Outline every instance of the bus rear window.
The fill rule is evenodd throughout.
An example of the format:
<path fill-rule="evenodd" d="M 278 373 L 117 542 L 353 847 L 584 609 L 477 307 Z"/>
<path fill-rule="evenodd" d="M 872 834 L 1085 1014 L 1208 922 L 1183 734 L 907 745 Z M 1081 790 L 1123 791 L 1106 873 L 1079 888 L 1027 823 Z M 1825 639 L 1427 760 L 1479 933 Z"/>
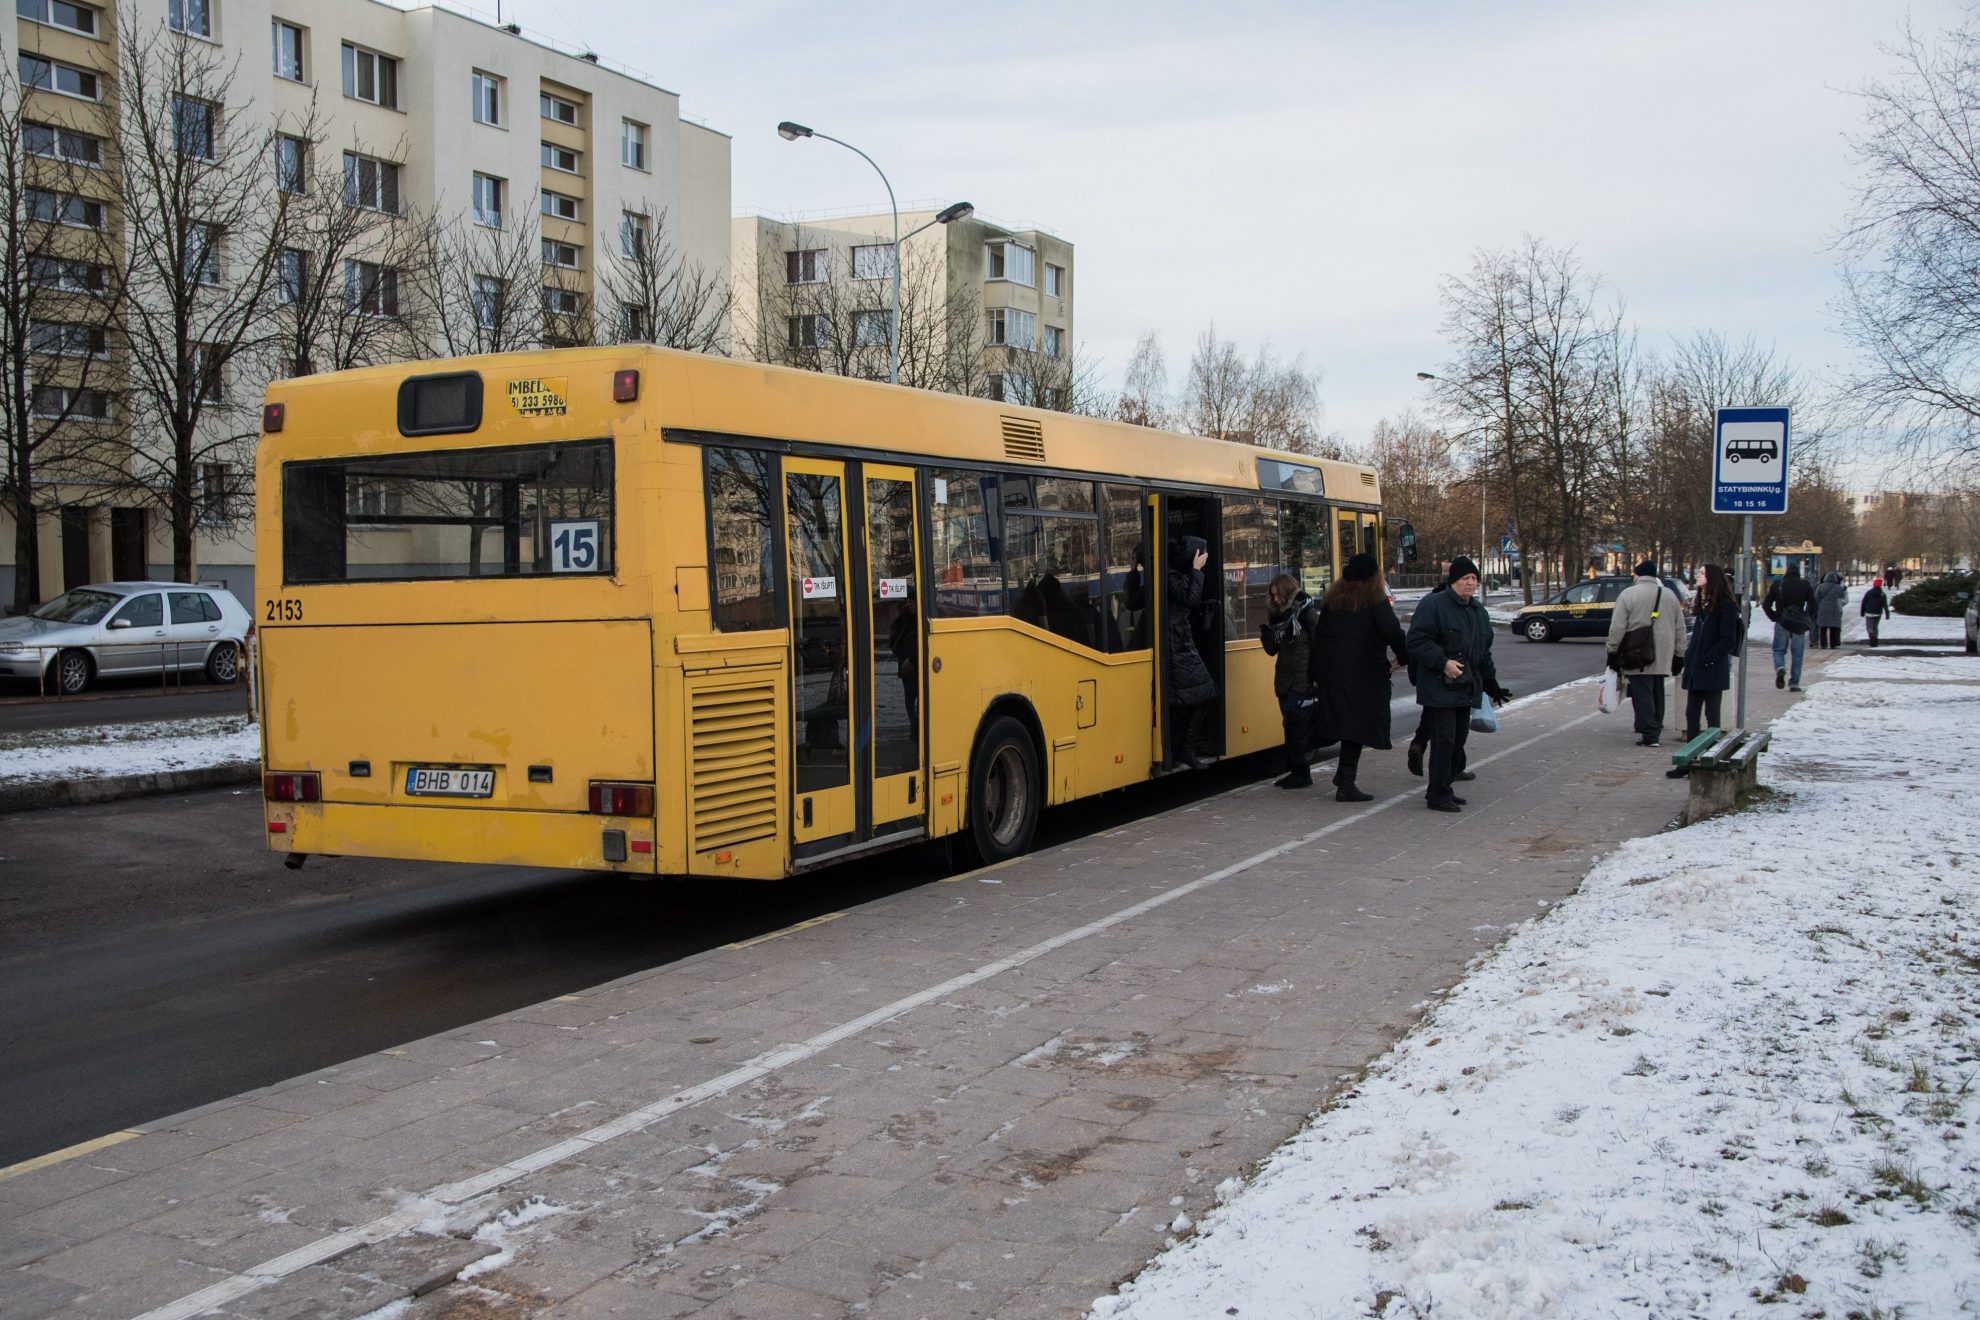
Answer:
<path fill-rule="evenodd" d="M 377 456 L 289 463 L 283 466 L 283 580 L 292 584 L 374 580 L 540 576 L 594 576 L 612 573 L 614 540 L 613 461 L 611 441 L 599 440 L 499 448 Z"/>

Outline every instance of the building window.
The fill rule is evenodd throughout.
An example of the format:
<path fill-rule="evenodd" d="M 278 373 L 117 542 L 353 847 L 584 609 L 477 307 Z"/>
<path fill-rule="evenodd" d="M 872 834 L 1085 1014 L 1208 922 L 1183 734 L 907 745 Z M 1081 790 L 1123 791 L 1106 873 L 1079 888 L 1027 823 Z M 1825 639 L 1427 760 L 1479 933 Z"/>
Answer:
<path fill-rule="evenodd" d="M 221 230 L 219 226 L 193 222 L 186 227 L 183 255 L 183 268 L 185 277 L 201 285 L 216 286 L 221 283 Z"/>
<path fill-rule="evenodd" d="M 549 142 L 545 141 L 541 143 L 541 162 L 544 167 L 575 175 L 580 173 L 581 155 L 578 151 Z"/>
<path fill-rule="evenodd" d="M 215 124 L 218 109 L 212 103 L 184 97 L 174 97 L 173 104 L 174 139 L 179 155 L 192 159 L 213 160 L 215 155 Z"/>
<path fill-rule="evenodd" d="M 851 250 L 852 278 L 856 280 L 872 280 L 889 279 L 893 277 L 895 268 L 893 247 L 889 244 L 855 245 Z"/>
<path fill-rule="evenodd" d="M 32 321 L 29 330 L 29 347 L 31 351 L 49 356 L 82 358 L 107 359 L 109 355 L 106 327 L 45 321 Z"/>
<path fill-rule="evenodd" d="M 544 238 L 541 242 L 542 261 L 545 266 L 573 270 L 579 269 L 579 248 L 575 244 Z"/>
<path fill-rule="evenodd" d="M 540 93 L 540 114 L 542 118 L 566 125 L 575 126 L 579 125 L 579 107 L 577 103 L 564 98 L 547 93 Z"/>
<path fill-rule="evenodd" d="M 474 277 L 471 298 L 477 327 L 486 330 L 494 330 L 500 325 L 505 301 L 506 282 L 498 277 L 478 274 Z"/>
<path fill-rule="evenodd" d="M 505 179 L 475 172 L 472 182 L 472 204 L 476 224 L 500 230 L 504 225 L 504 209 Z"/>
<path fill-rule="evenodd" d="M 53 386 L 37 386 L 33 396 L 33 410 L 36 418 L 62 420 L 108 421 L 111 417 L 110 401 L 107 392 L 100 390 Z"/>
<path fill-rule="evenodd" d="M 365 316 L 390 317 L 398 315 L 398 271 L 393 268 L 372 263 L 353 260 L 345 260 L 346 308 Z"/>
<path fill-rule="evenodd" d="M 580 313 L 579 292 L 550 285 L 544 285 L 541 292 L 544 313 L 557 316 L 574 317 Z"/>
<path fill-rule="evenodd" d="M 26 191 L 26 211 L 29 219 L 77 228 L 96 230 L 103 227 L 104 208 L 102 203 L 72 194 L 29 187 Z"/>
<path fill-rule="evenodd" d="M 230 466 L 223 463 L 202 463 L 198 469 L 200 482 L 199 501 L 199 521 L 206 524 L 225 523 L 231 520 L 232 504 L 232 483 Z M 206 597 L 172 592 L 174 621 L 178 622 L 181 599 L 205 601 Z"/>
<path fill-rule="evenodd" d="M 788 346 L 792 348 L 816 349 L 828 346 L 831 337 L 828 319 L 823 316 L 812 314 L 788 317 Z"/>
<path fill-rule="evenodd" d="M 1036 345 L 1036 314 L 1013 308 L 991 309 L 989 316 L 989 344 L 1028 349 Z"/>
<path fill-rule="evenodd" d="M 277 137 L 275 159 L 278 191 L 288 194 L 304 194 L 307 190 L 308 143 L 302 138 L 284 134 Z"/>
<path fill-rule="evenodd" d="M 16 0 L 18 17 L 89 36 L 96 36 L 99 31 L 97 9 L 61 0 Z"/>
<path fill-rule="evenodd" d="M 643 261 L 648 255 L 650 236 L 648 216 L 633 212 L 623 212 L 620 232 L 622 253 L 625 258 L 635 261 Z"/>
<path fill-rule="evenodd" d="M 1059 297 L 1064 295 L 1064 268 L 1047 262 L 1044 268 L 1044 293 L 1048 296 Z"/>
<path fill-rule="evenodd" d="M 646 340 L 650 333 L 645 309 L 633 303 L 620 303 L 620 317 L 621 337 L 628 342 L 638 342 Z"/>
<path fill-rule="evenodd" d="M 96 263 L 42 256 L 30 256 L 28 266 L 29 282 L 35 286 L 65 292 L 102 293 L 107 286 L 108 272 L 106 267 Z"/>
<path fill-rule="evenodd" d="M 813 249 L 786 252 L 786 278 L 788 284 L 822 283 L 826 280 L 828 266 L 826 249 Z"/>
<path fill-rule="evenodd" d="M 304 294 L 306 255 L 303 250 L 295 248 L 283 248 L 278 256 L 277 271 L 277 301 L 283 305 L 291 305 L 301 301 Z"/>
<path fill-rule="evenodd" d="M 504 80 L 498 76 L 476 69 L 472 74 L 472 115 L 475 122 L 499 127 L 503 122 Z"/>
<path fill-rule="evenodd" d="M 1063 354 L 1063 344 L 1064 332 L 1062 328 L 1047 325 L 1044 329 L 1043 347 L 1045 356 L 1052 359 L 1059 359 Z"/>
<path fill-rule="evenodd" d="M 852 318 L 853 346 L 858 347 L 873 347 L 889 345 L 889 313 L 881 310 L 860 310 L 853 313 Z"/>
<path fill-rule="evenodd" d="M 622 121 L 621 149 L 623 165 L 640 170 L 648 170 L 648 126 L 628 119 Z"/>
<path fill-rule="evenodd" d="M 400 202 L 399 179 L 401 167 L 397 164 L 350 152 L 344 152 L 344 182 L 346 203 L 363 209 L 398 214 Z"/>
<path fill-rule="evenodd" d="M 43 90 L 94 102 L 99 99 L 100 91 L 97 75 L 89 71 L 34 55 L 20 54 L 17 65 L 19 80 L 23 88 Z"/>
<path fill-rule="evenodd" d="M 211 0 L 168 0 L 168 25 L 173 31 L 210 40 L 213 35 Z"/>
<path fill-rule="evenodd" d="M 23 146 L 29 154 L 94 167 L 101 165 L 103 140 L 88 134 L 25 120 L 22 125 Z"/>
<path fill-rule="evenodd" d="M 1029 287 L 1034 285 L 1034 252 L 1029 248 L 1013 242 L 1000 242 L 987 245 L 988 267 L 987 278 L 991 280 L 1004 280 Z"/>
<path fill-rule="evenodd" d="M 304 82 L 303 47 L 303 29 L 293 24 L 276 19 L 271 21 L 272 56 L 273 72 L 279 78 L 296 82 Z"/>
<path fill-rule="evenodd" d="M 184 361 L 183 387 L 186 393 L 206 402 L 221 402 L 224 396 L 222 359 L 215 345 L 196 343 L 189 346 Z"/>
<path fill-rule="evenodd" d="M 342 50 L 343 93 L 346 97 L 371 103 L 387 108 L 397 109 L 397 73 L 399 63 L 397 59 L 344 43 Z"/>
<path fill-rule="evenodd" d="M 546 190 L 541 193 L 541 213 L 546 216 L 571 221 L 581 220 L 580 204 L 578 199 L 564 194 Z"/>

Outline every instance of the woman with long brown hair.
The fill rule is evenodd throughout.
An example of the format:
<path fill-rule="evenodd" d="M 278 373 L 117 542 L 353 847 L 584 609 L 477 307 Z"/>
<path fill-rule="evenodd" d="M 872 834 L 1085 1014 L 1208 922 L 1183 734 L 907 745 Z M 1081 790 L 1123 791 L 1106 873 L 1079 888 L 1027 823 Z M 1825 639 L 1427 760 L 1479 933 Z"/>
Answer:
<path fill-rule="evenodd" d="M 1371 801 L 1373 796 L 1357 788 L 1357 773 L 1363 748 L 1390 749 L 1390 675 L 1404 665 L 1404 633 L 1389 601 L 1374 557 L 1361 553 L 1350 558 L 1343 573 L 1323 595 L 1310 653 L 1309 672 L 1318 701 L 1313 722 L 1323 739 L 1337 739 L 1341 744 L 1334 780 L 1338 802 Z"/>
<path fill-rule="evenodd" d="M 1723 695 L 1731 686 L 1732 661 L 1743 643 L 1739 603 L 1727 574 L 1720 565 L 1707 563 L 1697 570 L 1693 628 L 1681 666 L 1681 685 L 1687 695 L 1684 741 L 1688 742 L 1701 732 L 1701 713 L 1713 728 L 1720 727 Z M 1683 769 L 1668 771 L 1668 777 L 1684 777 Z"/>

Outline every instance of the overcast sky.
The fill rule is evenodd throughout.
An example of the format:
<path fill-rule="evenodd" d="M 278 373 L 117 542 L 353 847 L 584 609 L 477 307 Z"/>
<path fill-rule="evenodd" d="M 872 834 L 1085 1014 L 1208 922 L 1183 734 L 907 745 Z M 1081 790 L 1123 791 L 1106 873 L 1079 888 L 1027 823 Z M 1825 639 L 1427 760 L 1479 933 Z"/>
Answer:
<path fill-rule="evenodd" d="M 1439 278 L 1467 269 L 1475 249 L 1514 245 L 1527 233 L 1569 247 L 1622 298 L 1649 348 L 1709 327 L 1737 340 L 1751 333 L 1818 379 L 1846 364 L 1849 348 L 1830 331 L 1837 235 L 1854 191 L 1848 139 L 1861 121 L 1856 89 L 1893 68 L 1884 52 L 1905 19 L 1934 32 L 1958 21 L 1959 4 L 1768 0 L 1592 5 L 1585 3 L 1034 3 L 949 9 L 935 4 L 676 3 L 672 0 L 506 0 L 505 15 L 558 40 L 581 42 L 639 69 L 682 97 L 683 112 L 733 136 L 734 206 L 778 215 L 886 205 L 876 177 L 856 156 L 826 142 L 783 142 L 773 126 L 787 117 L 855 143 L 886 169 L 901 202 L 969 200 L 996 222 L 1039 226 L 1075 244 L 1076 339 L 1115 385 L 1139 334 L 1160 334 L 1174 387 L 1198 333 L 1211 322 L 1249 353 L 1263 342 L 1320 370 L 1327 427 L 1359 444 L 1378 419 L 1422 403 L 1416 371 L 1437 369 L 1451 354 L 1440 333 Z"/>

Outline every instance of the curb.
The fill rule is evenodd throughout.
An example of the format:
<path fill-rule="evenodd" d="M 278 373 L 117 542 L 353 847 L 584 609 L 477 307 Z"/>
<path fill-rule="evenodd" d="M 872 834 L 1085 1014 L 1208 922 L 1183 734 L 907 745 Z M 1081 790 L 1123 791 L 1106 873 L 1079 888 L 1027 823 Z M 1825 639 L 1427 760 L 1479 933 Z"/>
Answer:
<path fill-rule="evenodd" d="M 33 782 L 0 786 L 0 814 L 110 802 L 176 792 L 254 783 L 260 776 L 259 761 L 245 761 L 185 770 L 69 781 Z"/>

